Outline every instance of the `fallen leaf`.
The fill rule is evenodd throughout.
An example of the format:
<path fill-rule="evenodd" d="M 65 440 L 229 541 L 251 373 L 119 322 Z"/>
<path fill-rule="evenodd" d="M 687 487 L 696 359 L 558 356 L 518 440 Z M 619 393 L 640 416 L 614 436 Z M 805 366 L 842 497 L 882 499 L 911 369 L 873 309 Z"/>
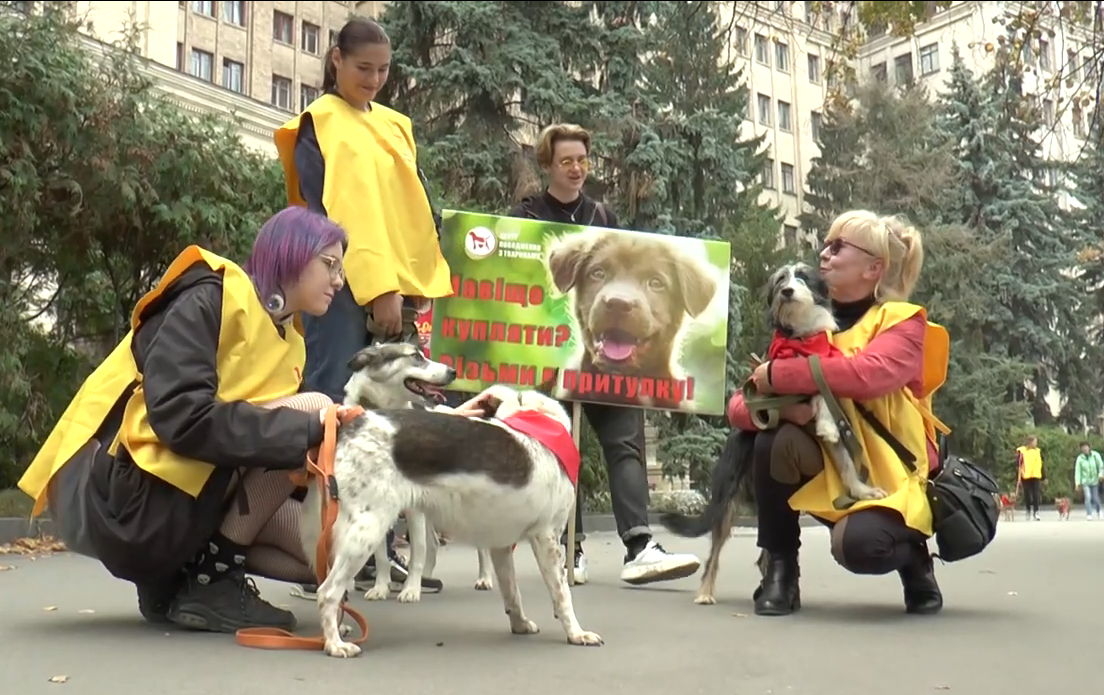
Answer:
<path fill-rule="evenodd" d="M 96 612 L 92 609 L 83 609 L 78 611 L 79 614 L 93 614 Z"/>
<path fill-rule="evenodd" d="M 47 606 L 42 609 L 45 612 L 53 612 L 58 610 L 57 606 Z"/>
<path fill-rule="evenodd" d="M 0 554 L 34 555 L 48 553 L 61 552 L 66 550 L 64 543 L 50 535 L 31 538 L 20 538 L 8 544 L 0 545 Z"/>
<path fill-rule="evenodd" d="M 1018 594 L 1018 592 L 1014 591 L 1011 591 L 1007 592 L 1008 597 L 1009 596 L 1017 596 Z"/>
<path fill-rule="evenodd" d="M 740 618 L 744 618 L 748 617 L 747 614 L 739 613 L 733 613 L 732 616 L 735 617 Z"/>
<path fill-rule="evenodd" d="M 934 687 L 937 690 L 951 690 L 950 686 L 942 685 Z"/>
<path fill-rule="evenodd" d="M 14 566 L 8 565 L 0 565 L 0 572 L 14 570 L 15 568 Z"/>
<path fill-rule="evenodd" d="M 65 675 L 58 675 L 49 678 L 47 682 L 56 683 L 66 683 L 69 679 L 69 677 Z"/>

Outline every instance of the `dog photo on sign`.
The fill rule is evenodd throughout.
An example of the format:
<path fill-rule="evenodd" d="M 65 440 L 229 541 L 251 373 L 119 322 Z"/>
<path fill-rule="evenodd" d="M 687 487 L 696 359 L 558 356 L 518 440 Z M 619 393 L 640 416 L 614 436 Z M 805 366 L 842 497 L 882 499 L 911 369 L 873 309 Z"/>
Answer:
<path fill-rule="evenodd" d="M 726 312 L 710 312 L 720 298 L 721 310 L 727 303 L 720 293 L 727 285 L 719 280 L 720 273 L 703 258 L 696 257 L 686 239 L 673 240 L 661 235 L 603 229 L 594 229 L 549 239 L 545 245 L 545 263 L 552 287 L 568 300 L 575 350 L 564 366 L 554 394 L 560 399 L 601 400 L 626 405 L 694 411 L 693 384 L 682 364 L 685 345 L 696 323 L 704 323 L 707 330 L 713 328 L 706 316 L 725 321 Z M 589 384 L 617 383 L 617 388 L 585 387 Z"/>

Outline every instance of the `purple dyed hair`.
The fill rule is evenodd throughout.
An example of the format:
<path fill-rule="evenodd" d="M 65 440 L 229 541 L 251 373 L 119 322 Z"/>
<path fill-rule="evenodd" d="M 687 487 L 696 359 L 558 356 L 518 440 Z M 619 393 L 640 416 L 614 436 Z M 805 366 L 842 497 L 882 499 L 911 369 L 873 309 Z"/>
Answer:
<path fill-rule="evenodd" d="M 307 265 L 324 249 L 337 243 L 347 246 L 347 235 L 343 229 L 324 216 L 301 207 L 289 207 L 272 216 L 261 228 L 256 238 L 251 255 L 243 267 L 252 279 L 261 299 L 270 310 L 279 311 L 285 303 L 284 289 L 294 285 Z"/>

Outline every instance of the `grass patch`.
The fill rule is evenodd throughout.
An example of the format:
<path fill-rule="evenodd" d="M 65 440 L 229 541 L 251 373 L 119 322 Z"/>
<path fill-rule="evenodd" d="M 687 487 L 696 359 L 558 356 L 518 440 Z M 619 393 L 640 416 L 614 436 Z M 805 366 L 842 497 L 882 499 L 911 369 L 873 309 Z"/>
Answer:
<path fill-rule="evenodd" d="M 17 490 L 0 490 L 0 518 L 29 518 L 35 502 L 27 495 L 21 491 Z"/>

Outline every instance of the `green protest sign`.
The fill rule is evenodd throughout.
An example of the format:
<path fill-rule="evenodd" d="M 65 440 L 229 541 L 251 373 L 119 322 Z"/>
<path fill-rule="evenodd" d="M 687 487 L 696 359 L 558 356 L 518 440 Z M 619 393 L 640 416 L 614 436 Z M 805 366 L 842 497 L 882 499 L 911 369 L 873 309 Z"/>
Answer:
<path fill-rule="evenodd" d="M 730 246 L 721 242 L 445 210 L 441 249 L 452 270 L 453 296 L 434 301 L 431 357 L 457 369 L 456 390 L 476 392 L 496 383 L 518 387 L 547 389 L 556 398 L 719 415 L 724 409 Z"/>

